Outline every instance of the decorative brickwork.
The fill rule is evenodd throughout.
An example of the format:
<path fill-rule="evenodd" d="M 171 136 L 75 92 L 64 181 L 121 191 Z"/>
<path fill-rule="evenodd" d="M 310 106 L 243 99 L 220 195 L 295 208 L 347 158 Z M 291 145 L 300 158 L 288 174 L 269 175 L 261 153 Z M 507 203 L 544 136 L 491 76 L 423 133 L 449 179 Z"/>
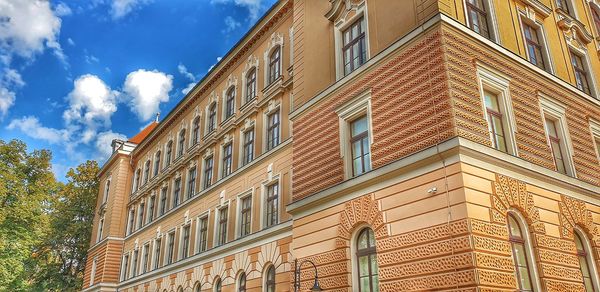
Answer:
<path fill-rule="evenodd" d="M 545 233 L 545 229 L 544 224 L 540 222 L 538 209 L 534 206 L 533 195 L 527 191 L 525 183 L 509 177 L 500 174 L 496 174 L 496 181 L 494 183 L 491 214 L 492 222 L 502 224 L 506 223 L 506 214 L 510 208 L 516 208 L 524 215 L 531 227 L 532 231 L 541 234 Z"/>

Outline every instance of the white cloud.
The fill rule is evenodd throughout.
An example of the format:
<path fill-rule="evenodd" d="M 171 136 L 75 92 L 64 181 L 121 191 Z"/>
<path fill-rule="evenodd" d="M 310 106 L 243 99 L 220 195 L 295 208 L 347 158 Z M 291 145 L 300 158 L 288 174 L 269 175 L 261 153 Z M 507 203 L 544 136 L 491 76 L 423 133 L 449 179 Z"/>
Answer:
<path fill-rule="evenodd" d="M 216 63 L 212 65 L 211 65 L 208 70 L 210 72 L 214 67 L 215 65 L 216 67 Z M 217 63 L 221 61 L 222 57 L 217 57 L 216 59 Z"/>
<path fill-rule="evenodd" d="M 213 4 L 234 4 L 234 5 L 247 8 L 249 12 L 249 18 L 252 22 L 253 21 L 257 20 L 259 15 L 258 14 L 262 5 L 262 0 L 211 0 L 212 5 Z"/>
<path fill-rule="evenodd" d="M 10 107 L 14 104 L 15 100 L 15 93 L 6 88 L 2 87 L 0 87 L 0 119 L 4 117 L 7 113 Z"/>
<path fill-rule="evenodd" d="M 113 132 L 111 130 L 107 131 L 98 133 L 95 144 L 95 146 L 98 158 L 97 158 L 99 162 L 102 162 L 109 158 L 112 152 L 111 144 L 113 139 L 127 140 L 126 136 L 122 134 Z"/>
<path fill-rule="evenodd" d="M 68 38 L 67 41 L 69 45 L 74 46 L 75 46 L 75 43 L 72 38 Z"/>
<path fill-rule="evenodd" d="M 240 22 L 236 21 L 233 17 L 229 16 L 227 16 L 224 21 L 226 26 L 224 32 L 227 33 L 234 31 L 237 28 L 241 26 Z"/>
<path fill-rule="evenodd" d="M 113 19 L 117 20 L 123 17 L 142 6 L 150 2 L 150 0 L 113 0 L 111 6 L 111 12 Z"/>
<path fill-rule="evenodd" d="M 181 91 L 184 95 L 186 94 L 193 89 L 193 88 L 196 84 L 196 82 L 192 82 L 190 83 Z"/>
<path fill-rule="evenodd" d="M 42 140 L 46 141 L 51 144 L 58 144 L 69 140 L 69 135 L 68 131 L 45 127 L 41 125 L 39 121 L 36 117 L 31 116 L 27 116 L 22 118 L 12 120 L 10 124 L 6 128 L 10 130 L 18 129 L 23 133 L 33 138 Z"/>
<path fill-rule="evenodd" d="M 16 70 L 8 68 L 5 68 L 4 73 L 4 78 L 2 81 L 3 84 L 7 84 L 12 85 L 19 87 L 21 87 L 25 85 L 25 83 L 22 78 L 21 76 Z"/>
<path fill-rule="evenodd" d="M 94 63 L 98 63 L 99 61 L 99 59 L 93 55 L 87 55 L 86 53 L 85 57 L 84 55 L 86 63 L 90 64 Z"/>
<path fill-rule="evenodd" d="M 74 89 L 68 96 L 69 104 L 69 108 L 63 113 L 63 117 L 68 127 L 77 129 L 83 126 L 83 133 L 81 136 L 82 142 L 87 143 L 91 140 L 99 127 L 108 127 L 112 124 L 110 119 L 112 115 L 117 109 L 117 102 L 116 98 L 119 93 L 110 89 L 101 79 L 94 75 L 87 74 L 81 76 L 74 81 Z"/>
<path fill-rule="evenodd" d="M 68 5 L 63 2 L 60 2 L 59 4 L 55 6 L 54 10 L 57 16 L 67 16 L 72 14 L 72 11 Z"/>
<path fill-rule="evenodd" d="M 188 70 L 185 65 L 184 65 L 180 63 L 178 66 L 178 70 L 183 76 L 192 81 L 195 81 L 195 76 L 191 73 Z"/>
<path fill-rule="evenodd" d="M 123 89 L 130 99 L 129 103 L 132 110 L 138 117 L 142 121 L 146 121 L 153 117 L 158 112 L 160 103 L 169 101 L 169 97 L 168 93 L 171 92 L 173 76 L 155 70 L 151 71 L 141 69 L 136 71 L 129 73 L 126 78 Z"/>

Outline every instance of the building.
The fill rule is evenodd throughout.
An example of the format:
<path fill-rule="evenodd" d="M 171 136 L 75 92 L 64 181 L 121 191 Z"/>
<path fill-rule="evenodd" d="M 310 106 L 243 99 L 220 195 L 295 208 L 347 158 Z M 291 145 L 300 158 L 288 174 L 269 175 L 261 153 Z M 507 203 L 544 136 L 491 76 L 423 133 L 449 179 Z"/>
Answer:
<path fill-rule="evenodd" d="M 316 266 L 321 287 L 327 291 L 409 291 L 413 290 L 500 291 L 599 291 L 600 239 L 600 77 L 600 3 L 595 0 L 283 0 L 274 5 L 242 39 L 167 116 L 128 141 L 115 141 L 113 154 L 100 173 L 101 186 L 84 281 L 84 291 L 293 291 L 294 260 L 311 260 Z M 306 264 L 300 274 L 302 292 L 312 287 L 314 270 Z"/>

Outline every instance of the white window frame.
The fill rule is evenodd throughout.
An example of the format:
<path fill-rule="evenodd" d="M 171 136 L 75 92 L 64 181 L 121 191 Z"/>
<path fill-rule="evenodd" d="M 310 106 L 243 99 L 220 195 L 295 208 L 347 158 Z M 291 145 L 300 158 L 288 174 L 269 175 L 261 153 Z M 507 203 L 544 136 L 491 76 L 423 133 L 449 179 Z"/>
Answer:
<path fill-rule="evenodd" d="M 142 251 L 140 259 L 140 263 L 139 274 L 141 275 L 146 273 L 150 271 L 150 269 L 148 265 L 151 261 L 152 255 L 150 254 L 151 252 L 151 245 L 149 240 L 142 245 Z M 147 260 L 146 262 L 144 258 L 144 253 L 147 251 L 149 256 Z"/>
<path fill-rule="evenodd" d="M 264 229 L 269 228 L 274 226 L 266 227 L 266 217 L 267 207 L 266 209 L 267 191 L 268 187 L 276 184 L 278 185 L 277 212 L 277 224 L 281 223 L 282 203 L 282 189 L 281 174 L 276 174 L 278 175 L 273 175 L 272 179 L 266 180 L 261 184 L 260 209 L 260 230 Z"/>
<path fill-rule="evenodd" d="M 220 155 L 218 165 L 218 178 L 219 180 L 232 175 L 234 171 L 234 153 L 235 155 L 234 147 L 234 143 L 233 138 L 227 141 L 223 141 L 220 148 Z M 223 174 L 224 167 L 225 147 L 227 146 L 231 146 L 231 169 L 229 173 L 225 177 Z M 213 170 L 214 168 L 214 156 L 213 158 Z"/>
<path fill-rule="evenodd" d="M 96 243 L 101 241 L 102 239 L 103 231 L 104 227 L 105 217 L 103 213 L 102 216 L 100 218 L 98 225 L 96 239 Z"/>
<path fill-rule="evenodd" d="M 132 206 L 128 211 L 127 224 L 127 229 L 126 227 L 127 233 L 127 235 L 129 235 L 133 233 L 135 228 L 136 223 L 135 212 L 135 207 Z M 131 221 L 131 217 L 133 217 L 133 222 Z"/>
<path fill-rule="evenodd" d="M 163 266 L 171 265 L 177 261 L 177 255 L 175 249 L 177 247 L 176 242 L 173 242 L 173 257 L 169 263 L 168 258 L 169 256 L 168 251 L 170 236 L 170 234 L 173 234 L 173 241 L 177 241 L 177 228 L 175 227 L 166 232 L 165 239 L 166 239 L 163 260 Z"/>
<path fill-rule="evenodd" d="M 582 243 L 585 247 L 587 255 L 587 259 L 593 284 L 595 292 L 600 290 L 600 281 L 598 278 L 598 271 L 594 257 L 594 251 L 591 246 L 589 236 L 578 226 L 574 226 L 574 232 L 579 234 L 583 241 Z"/>
<path fill-rule="evenodd" d="M 344 165 L 344 173 L 345 179 L 349 179 L 353 177 L 352 168 L 350 138 L 350 124 L 354 119 L 363 115 L 366 115 L 368 127 L 369 145 L 369 155 L 372 157 L 371 151 L 373 142 L 373 133 L 371 105 L 371 93 L 369 89 L 354 98 L 336 110 L 339 119 L 340 149 L 340 158 L 342 158 Z"/>
<path fill-rule="evenodd" d="M 282 132 L 283 122 L 282 117 L 283 117 L 280 103 L 277 104 L 268 108 L 264 111 L 263 118 L 263 123 L 264 127 L 262 140 L 262 154 L 269 152 L 278 147 L 283 141 Z M 268 150 L 268 144 L 267 146 L 268 141 L 269 121 L 269 116 L 277 112 L 278 112 L 279 116 L 278 137 L 279 140 L 277 145 L 272 148 Z M 256 131 L 255 133 L 255 143 L 256 141 Z"/>
<path fill-rule="evenodd" d="M 483 0 L 489 11 L 486 12 L 489 16 L 490 26 L 490 37 L 492 41 L 498 44 L 501 44 L 501 40 L 499 36 L 499 28 L 496 16 L 495 8 L 494 4 L 492 0 Z M 470 19 L 468 15 L 467 4 L 466 5 L 467 0 L 463 0 L 463 8 L 465 19 L 465 23 L 468 29 L 472 31 L 470 27 Z M 479 35 L 476 31 L 475 33 Z M 485 38 L 484 36 L 481 37 Z"/>
<path fill-rule="evenodd" d="M 537 32 L 541 39 L 542 53 L 543 61 L 545 62 L 546 66 L 545 70 L 541 68 L 539 68 L 551 74 L 554 74 L 554 63 L 548 47 L 549 43 L 547 42 L 547 38 L 545 29 L 542 23 L 536 19 L 535 20 L 535 15 L 531 15 L 532 18 L 528 17 L 526 13 L 522 11 L 519 11 L 519 22 L 520 26 L 521 34 L 526 55 L 529 62 L 531 58 L 527 49 L 527 40 L 525 36 L 524 25 L 526 24 L 532 27 L 537 30 Z"/>
<path fill-rule="evenodd" d="M 599 96 L 597 89 L 598 87 L 597 85 L 594 71 L 590 61 L 589 52 L 587 49 L 583 49 L 577 48 L 570 44 L 568 44 L 569 50 L 568 60 L 568 64 L 572 73 L 574 74 L 574 71 L 571 59 L 571 53 L 575 54 L 581 57 L 583 61 L 585 68 L 584 68 L 588 74 L 587 78 L 589 83 L 590 89 L 590 95 L 596 100 Z M 584 94 L 588 94 L 581 90 L 575 85 L 573 85 L 576 90 L 580 91 Z M 576 83 L 575 75 L 573 75 L 574 80 Z"/>
<path fill-rule="evenodd" d="M 196 217 L 196 226 L 194 250 L 194 254 L 197 254 L 201 252 L 204 252 L 208 250 L 209 236 L 210 227 L 209 229 L 210 221 L 210 215 L 211 211 L 212 210 L 208 209 Z M 200 229 L 201 225 L 200 223 L 202 219 L 206 219 L 207 221 L 207 228 L 206 232 L 207 236 L 206 246 L 204 250 L 205 251 L 200 251 Z"/>
<path fill-rule="evenodd" d="M 600 163 L 600 143 L 597 142 L 600 142 L 600 122 L 595 120 L 590 120 L 589 123 L 590 131 L 592 135 L 592 142 L 594 147 L 594 151 L 597 158 Z"/>
<path fill-rule="evenodd" d="M 98 256 L 97 256 L 93 258 L 91 271 L 90 276 L 89 286 L 93 286 L 94 283 L 97 266 L 97 262 Z"/>
<path fill-rule="evenodd" d="M 184 259 L 183 254 L 183 242 L 184 228 L 189 227 L 188 246 L 187 255 L 185 258 L 191 257 L 190 253 L 191 249 L 190 250 L 191 245 L 192 235 L 192 226 L 191 221 L 187 222 L 186 222 L 179 227 L 180 232 L 179 233 L 179 240 L 178 245 L 177 258 L 180 260 Z"/>
<path fill-rule="evenodd" d="M 136 209 L 137 209 L 136 217 L 135 220 L 136 230 L 137 230 L 143 227 L 145 224 L 144 225 L 145 219 L 145 211 L 146 205 L 144 200 L 141 200 Z M 140 213 L 141 215 L 141 220 L 140 217 Z M 143 207 L 142 205 L 143 203 Z"/>
<path fill-rule="evenodd" d="M 575 20 L 579 20 L 579 16 L 577 11 L 577 7 L 574 4 L 572 0 L 564 0 L 568 6 L 568 8 L 570 12 L 569 16 L 573 17 Z M 555 5 L 556 5 L 558 9 L 557 1 L 556 0 L 553 0 Z"/>
<path fill-rule="evenodd" d="M 564 150 L 563 158 L 564 162 L 565 160 L 567 175 L 576 178 L 577 176 L 573 160 L 573 146 L 570 137 L 566 116 L 566 106 L 561 104 L 547 96 L 540 94 L 539 101 L 542 120 L 547 146 L 551 150 L 551 146 L 548 135 L 548 130 L 546 127 L 546 117 L 555 120 L 557 128 L 558 134 L 560 137 L 562 145 L 561 146 Z"/>
<path fill-rule="evenodd" d="M 230 207 L 229 200 L 225 200 L 223 204 L 220 205 L 215 208 L 214 234 L 213 243 L 213 247 L 224 246 L 222 245 L 228 244 L 227 239 L 229 235 L 229 231 L 228 229 L 230 222 L 231 219 L 229 207 Z M 219 243 L 220 225 L 220 211 L 225 208 L 227 208 L 227 224 L 225 232 L 225 242 L 221 243 Z"/>
<path fill-rule="evenodd" d="M 518 221 L 519 227 L 522 228 L 521 232 L 525 238 L 524 238 L 528 264 L 531 274 L 530 276 L 532 284 L 534 287 L 534 291 L 544 291 L 541 286 L 541 282 L 537 268 L 537 263 L 535 257 L 534 248 L 532 244 L 531 234 L 527 222 L 522 214 L 518 210 L 511 207 L 508 211 L 507 215 L 512 214 Z M 508 222 L 506 222 L 507 228 L 511 228 L 508 226 Z"/>
<path fill-rule="evenodd" d="M 241 238 L 241 230 L 242 218 L 241 214 L 242 206 L 242 200 L 250 197 L 251 202 L 250 221 L 250 233 L 245 235 L 246 237 L 252 233 L 252 227 L 254 216 L 254 192 L 254 188 L 250 188 L 250 189 L 238 194 L 236 204 L 236 217 L 235 234 L 235 238 Z"/>
<path fill-rule="evenodd" d="M 185 156 L 186 151 L 185 150 L 185 144 L 186 146 L 185 140 L 183 144 L 181 144 L 181 142 L 182 136 L 184 140 L 185 138 L 187 133 L 185 132 L 187 131 L 186 127 L 181 127 L 177 133 L 177 137 L 176 150 L 175 160 L 176 160 L 184 156 Z M 183 146 L 183 149 L 180 149 L 180 144 L 182 148 Z M 182 133 L 183 131 L 183 135 L 181 135 Z M 180 152 L 181 150 L 181 154 L 179 154 Z"/>
<path fill-rule="evenodd" d="M 247 77 L 248 73 L 254 68 L 256 70 L 255 73 L 255 95 L 252 99 L 257 98 L 259 91 L 259 86 L 258 88 L 259 82 L 259 59 L 253 55 L 250 55 L 247 60 L 245 64 L 244 70 L 242 72 L 241 90 L 240 103 L 240 107 L 243 107 L 246 103 L 246 99 Z"/>
<path fill-rule="evenodd" d="M 375 230 L 373 230 L 372 226 L 366 223 L 361 223 L 356 227 L 352 233 L 350 241 L 350 247 L 351 269 L 352 287 L 359 287 L 359 279 L 358 270 L 359 268 L 356 255 L 357 253 L 357 249 L 358 237 L 361 232 L 366 228 L 372 229 L 375 236 Z"/>
<path fill-rule="evenodd" d="M 137 246 L 131 251 L 130 268 L 129 266 L 130 272 L 130 278 L 133 278 L 137 276 L 139 271 L 138 269 L 139 267 L 139 251 L 137 247 Z M 138 257 L 134 262 L 134 258 L 136 258 L 136 255 Z M 136 264 L 133 263 L 136 262 Z"/>
<path fill-rule="evenodd" d="M 275 48 L 280 47 L 280 55 L 279 68 L 280 76 L 277 78 L 282 78 L 284 75 L 283 69 L 284 55 L 284 38 L 283 34 L 278 32 L 274 32 L 271 36 L 269 41 L 268 46 L 264 53 L 264 61 L 265 67 L 264 74 L 263 78 L 264 84 L 263 88 L 266 88 L 275 83 L 276 83 L 277 79 L 273 82 L 269 84 L 270 66 L 270 57 L 273 52 Z M 257 76 L 257 86 L 258 84 L 258 74 Z M 258 85 L 257 87 L 257 95 L 258 93 Z"/>
<path fill-rule="evenodd" d="M 365 31 L 366 58 L 365 63 L 370 59 L 370 50 L 369 23 L 367 5 L 366 0 L 356 5 L 353 5 L 349 11 L 345 11 L 343 16 L 334 22 L 334 37 L 336 73 L 336 81 L 346 76 L 344 72 L 343 51 L 342 53 L 343 45 L 343 39 L 342 32 L 344 31 L 362 17 L 364 17 Z M 352 10 L 355 14 L 349 18 L 347 18 Z M 357 68 L 348 74 L 349 75 L 356 71 Z"/>
<path fill-rule="evenodd" d="M 120 272 L 120 277 L 121 281 L 124 281 L 128 279 L 129 271 L 128 271 L 130 268 L 130 251 L 123 253 L 122 258 Z M 127 268 L 125 268 L 125 264 L 127 263 Z"/>
<path fill-rule="evenodd" d="M 252 163 L 256 158 L 256 129 L 254 125 L 254 121 L 251 121 L 252 126 L 248 127 L 245 127 L 240 129 L 239 143 L 238 167 L 239 165 L 238 169 Z M 249 132 L 253 130 L 253 150 L 252 161 L 248 162 L 249 163 L 244 164 L 244 154 L 245 134 Z"/>
<path fill-rule="evenodd" d="M 216 132 L 219 124 L 218 119 L 218 107 L 219 109 L 218 100 L 218 96 L 216 95 L 215 94 L 213 98 L 216 100 L 209 101 L 205 109 L 205 119 L 204 136 L 206 136 L 214 132 Z M 209 132 L 210 118 L 210 109 L 213 105 L 214 103 L 215 107 L 215 123 L 214 130 L 210 131 Z"/>
<path fill-rule="evenodd" d="M 222 92 L 222 104 L 221 109 L 222 115 L 222 122 L 224 122 L 230 119 L 235 118 L 236 114 L 236 107 L 237 103 L 236 100 L 238 97 L 238 81 L 236 77 L 232 75 L 229 75 L 225 86 Z M 228 99 L 227 93 L 233 88 L 234 95 L 233 102 L 233 112 L 231 116 L 227 118 L 226 112 L 227 114 L 227 97 Z"/>
<path fill-rule="evenodd" d="M 109 196 L 111 180 L 112 180 L 112 177 L 108 177 L 105 182 L 104 187 L 103 195 L 102 204 L 105 204 L 107 201 Z"/>
<path fill-rule="evenodd" d="M 163 235 L 158 232 L 157 237 L 153 239 L 152 244 L 152 245 L 151 266 L 149 270 L 150 271 L 154 270 L 155 268 L 154 269 L 155 265 L 157 268 L 156 269 L 160 268 L 160 256 L 163 251 L 162 244 L 163 240 L 162 239 Z M 157 243 L 159 241 L 159 239 L 161 244 L 159 253 L 157 256 L 155 252 Z M 158 265 L 157 263 L 158 260 Z"/>
<path fill-rule="evenodd" d="M 153 190 L 153 193 L 148 197 L 146 205 L 145 220 L 145 224 L 148 224 L 155 220 L 157 216 L 155 215 L 157 208 L 157 199 L 156 201 L 157 196 L 155 192 Z M 153 208 L 152 213 L 150 210 L 150 206 L 152 201 L 153 203 Z M 150 217 L 152 217 L 152 221 L 150 221 Z M 150 212 L 151 214 L 153 216 L 150 216 Z"/>
<path fill-rule="evenodd" d="M 201 172 L 199 177 L 201 178 L 200 185 L 201 186 L 200 190 L 205 190 L 213 186 L 215 184 L 214 179 L 215 163 L 215 159 L 214 150 L 211 148 L 209 148 L 202 157 L 202 165 Z M 211 180 L 210 185 L 208 188 L 205 188 L 205 181 L 206 177 L 205 176 L 206 164 L 206 160 L 208 159 L 211 158 L 212 160 Z M 219 167 L 217 164 L 217 168 Z"/>
<path fill-rule="evenodd" d="M 516 121 L 512 104 L 512 99 L 510 93 L 510 77 L 481 64 L 478 64 L 477 69 L 477 74 L 479 86 L 479 92 L 483 115 L 486 122 L 486 132 L 488 132 L 488 138 L 492 139 L 491 134 L 488 130 L 489 122 L 486 112 L 487 111 L 484 99 L 485 99 L 485 91 L 489 91 L 496 94 L 503 119 L 502 123 L 506 127 L 504 128 L 506 138 L 508 154 L 518 156 L 518 146 L 516 138 L 517 129 L 516 125 Z"/>

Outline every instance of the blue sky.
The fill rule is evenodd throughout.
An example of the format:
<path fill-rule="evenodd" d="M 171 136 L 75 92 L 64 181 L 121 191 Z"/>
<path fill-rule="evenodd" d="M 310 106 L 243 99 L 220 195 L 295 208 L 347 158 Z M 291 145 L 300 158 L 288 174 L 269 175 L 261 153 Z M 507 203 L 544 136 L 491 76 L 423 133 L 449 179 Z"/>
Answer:
<path fill-rule="evenodd" d="M 58 178 L 62 181 L 67 170 L 88 159 L 96 159 L 102 164 L 110 153 L 110 141 L 114 138 L 130 137 L 154 119 L 158 110 L 165 116 L 184 95 L 244 34 L 276 0 L 84 0 L 80 1 L 0 0 L 0 140 L 22 139 L 31 149 L 51 149 L 53 154 L 53 169 Z"/>

